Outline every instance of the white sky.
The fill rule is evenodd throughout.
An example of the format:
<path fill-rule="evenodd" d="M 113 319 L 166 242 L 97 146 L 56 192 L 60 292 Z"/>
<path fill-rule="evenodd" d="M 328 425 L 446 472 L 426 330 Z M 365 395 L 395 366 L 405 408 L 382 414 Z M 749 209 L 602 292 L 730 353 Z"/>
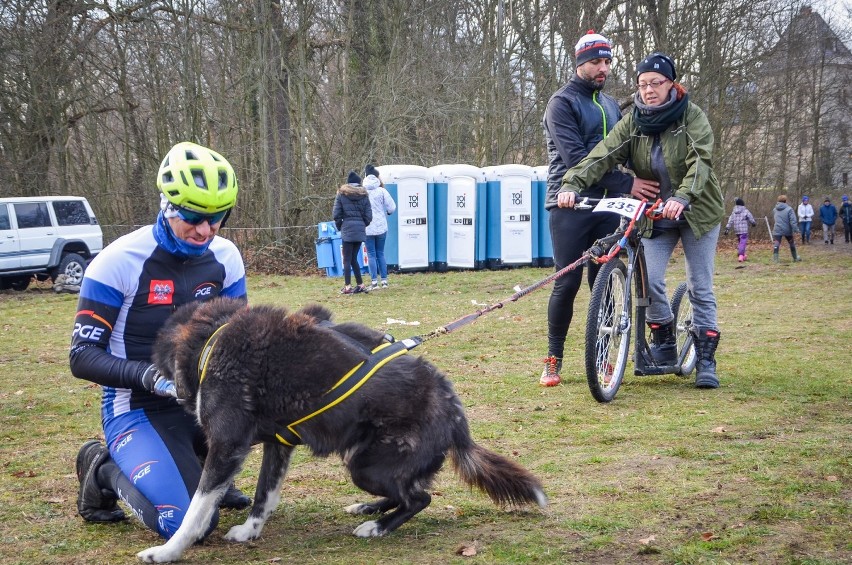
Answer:
<path fill-rule="evenodd" d="M 817 12 L 821 14 L 824 18 L 832 27 L 836 33 L 841 33 L 845 31 L 839 28 L 852 28 L 852 0 L 812 0 L 811 5 Z M 847 43 L 849 43 L 849 37 L 844 37 Z"/>

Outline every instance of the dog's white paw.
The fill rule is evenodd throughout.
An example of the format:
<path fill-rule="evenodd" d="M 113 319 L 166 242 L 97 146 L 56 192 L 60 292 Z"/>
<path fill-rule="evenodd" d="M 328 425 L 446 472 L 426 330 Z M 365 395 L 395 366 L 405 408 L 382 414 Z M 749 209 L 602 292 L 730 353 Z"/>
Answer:
<path fill-rule="evenodd" d="M 163 563 L 176 561 L 180 559 L 182 552 L 176 552 L 172 550 L 165 545 L 151 547 L 137 553 L 137 558 L 146 563 Z"/>
<path fill-rule="evenodd" d="M 365 504 L 361 503 L 357 503 L 348 506 L 344 508 L 345 512 L 355 515 L 359 515 L 368 514 L 372 513 L 371 507 Z"/>
<path fill-rule="evenodd" d="M 377 537 L 382 536 L 384 532 L 379 527 L 377 521 L 367 521 L 358 526 L 353 532 L 353 535 L 360 537 Z"/>
<path fill-rule="evenodd" d="M 234 542 L 245 542 L 256 539 L 260 536 L 260 530 L 257 526 L 257 523 L 251 520 L 247 520 L 244 524 L 233 526 L 224 537 L 226 540 Z"/>

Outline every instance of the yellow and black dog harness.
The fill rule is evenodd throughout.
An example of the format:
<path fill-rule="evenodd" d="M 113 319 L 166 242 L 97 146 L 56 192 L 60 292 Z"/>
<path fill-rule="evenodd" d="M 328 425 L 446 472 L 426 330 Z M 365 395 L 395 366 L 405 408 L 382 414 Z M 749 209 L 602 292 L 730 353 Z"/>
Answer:
<path fill-rule="evenodd" d="M 295 427 L 334 407 L 354 393 L 382 367 L 391 360 L 405 354 L 422 343 L 421 337 L 414 337 L 397 341 L 392 336 L 385 334 L 385 341 L 370 351 L 369 357 L 352 368 L 333 386 L 326 392 L 323 398 L 325 402 L 323 406 L 289 424 L 281 426 L 274 434 L 275 439 L 286 446 L 296 446 L 302 443 L 302 439 Z M 203 348 L 198 362 L 199 388 L 205 377 L 208 363 L 212 352 L 218 339 L 220 331 L 228 324 L 223 324 L 210 337 Z M 339 334 L 360 348 L 366 350 L 364 346 L 343 334 Z M 329 323 L 320 324 L 333 329 L 333 325 Z"/>

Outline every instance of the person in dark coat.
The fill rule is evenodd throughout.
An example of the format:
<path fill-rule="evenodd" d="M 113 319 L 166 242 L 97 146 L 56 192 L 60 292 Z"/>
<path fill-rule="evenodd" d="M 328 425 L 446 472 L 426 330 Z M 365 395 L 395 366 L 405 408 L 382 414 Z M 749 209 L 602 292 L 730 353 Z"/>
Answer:
<path fill-rule="evenodd" d="M 363 282 L 357 258 L 359 253 L 366 238 L 366 226 L 372 222 L 372 211 L 368 194 L 365 188 L 361 186 L 361 179 L 354 171 L 350 171 L 346 183 L 339 187 L 333 207 L 333 218 L 341 233 L 344 277 L 345 285 L 341 292 L 343 294 L 351 294 L 369 291 Z M 356 287 L 351 287 L 351 272 L 355 273 Z"/>
<path fill-rule="evenodd" d="M 594 213 L 590 210 L 578 210 L 565 204 L 565 195 L 560 193 L 565 172 L 584 158 L 595 145 L 609 134 L 621 117 L 618 101 L 603 92 L 612 65 L 612 45 L 608 38 L 590 29 L 575 45 L 575 71 L 568 82 L 556 91 L 549 99 L 542 122 L 549 162 L 545 207 L 548 211 L 549 226 L 553 247 L 554 270 L 558 271 L 577 260 L 598 239 L 615 231 L 619 224 L 619 216 L 613 213 Z M 584 271 L 591 290 L 601 265 L 590 262 L 554 281 L 548 305 L 547 353 L 539 381 L 542 386 L 558 386 L 561 382 L 561 369 L 567 335 L 573 318 L 575 299 L 582 286 Z M 591 187 L 588 195 L 596 198 L 625 196 L 633 190 L 634 196 L 642 197 L 641 190 L 646 190 L 649 197 L 658 191 L 658 182 L 638 179 L 614 166 Z"/>
<path fill-rule="evenodd" d="M 843 223 L 844 229 L 844 234 L 845 242 L 848 243 L 852 242 L 852 203 L 850 203 L 848 195 L 842 195 L 842 204 L 839 210 L 839 215 Z"/>
<path fill-rule="evenodd" d="M 830 198 L 826 197 L 823 205 L 819 208 L 819 213 L 823 228 L 823 239 L 825 244 L 834 244 L 835 230 L 835 226 L 838 214 L 837 209 L 831 202 Z"/>
<path fill-rule="evenodd" d="M 774 243 L 773 252 L 773 261 L 779 262 L 779 249 L 783 237 L 788 241 L 793 261 L 801 261 L 796 249 L 794 235 L 798 229 L 797 225 L 796 214 L 788 204 L 786 195 L 779 195 L 774 211 L 774 218 L 773 239 Z"/>

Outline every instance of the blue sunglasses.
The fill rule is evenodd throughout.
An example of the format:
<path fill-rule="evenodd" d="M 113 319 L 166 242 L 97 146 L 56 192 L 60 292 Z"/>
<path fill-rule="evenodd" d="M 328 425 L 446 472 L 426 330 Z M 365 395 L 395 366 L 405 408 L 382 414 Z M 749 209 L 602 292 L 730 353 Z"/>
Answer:
<path fill-rule="evenodd" d="M 212 226 L 221 222 L 229 212 L 229 210 L 225 210 L 214 214 L 204 214 L 183 208 L 176 207 L 177 213 L 180 219 L 192 225 L 198 225 L 206 221 Z"/>

